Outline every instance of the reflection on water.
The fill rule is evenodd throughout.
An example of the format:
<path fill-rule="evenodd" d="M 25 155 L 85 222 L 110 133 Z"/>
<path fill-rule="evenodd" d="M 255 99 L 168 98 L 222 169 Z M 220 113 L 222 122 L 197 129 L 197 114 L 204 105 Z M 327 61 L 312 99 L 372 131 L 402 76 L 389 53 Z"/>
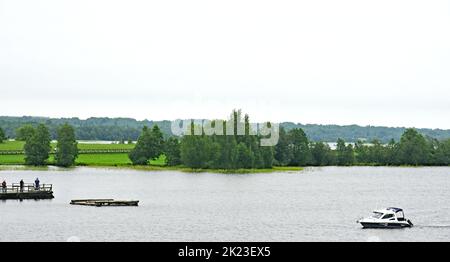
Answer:
<path fill-rule="evenodd" d="M 1 241 L 206 241 L 450 241 L 450 209 L 447 202 L 450 197 L 450 167 L 405 168 L 395 167 L 327 167 L 322 168 L 308 168 L 302 172 L 241 175 L 213 174 L 193 174 L 170 171 L 153 172 L 115 169 L 88 168 L 33 170 L 10 170 L 0 169 L 0 177 L 11 183 L 20 181 L 31 182 L 38 176 L 42 183 L 53 183 L 55 199 L 36 201 L 32 200 L 20 201 L 10 200 L 0 202 L 0 222 L 2 226 Z M 355 221 L 374 209 L 395 206 L 404 208 L 406 217 L 411 219 L 415 226 L 411 228 L 395 230 L 375 229 L 362 229 Z M 90 207 L 69 205 L 70 200 L 82 198 L 140 199 L 140 207 Z"/>

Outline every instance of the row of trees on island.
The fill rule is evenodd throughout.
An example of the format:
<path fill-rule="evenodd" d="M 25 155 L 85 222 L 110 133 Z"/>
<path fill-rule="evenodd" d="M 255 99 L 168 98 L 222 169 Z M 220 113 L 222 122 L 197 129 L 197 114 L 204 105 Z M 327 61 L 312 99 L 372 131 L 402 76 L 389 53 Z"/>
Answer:
<path fill-rule="evenodd" d="M 426 138 L 415 129 L 407 129 L 403 134 L 398 142 L 392 140 L 387 144 L 383 144 L 376 139 L 367 144 L 360 140 L 355 143 L 347 143 L 342 139 L 338 139 L 335 150 L 331 148 L 327 142 L 311 142 L 301 128 L 296 128 L 286 131 L 281 127 L 278 134 L 279 138 L 278 144 L 272 147 L 260 146 L 261 136 L 251 135 L 248 114 L 244 121 L 246 131 L 244 135 L 233 134 L 229 135 L 187 135 L 180 137 L 171 137 L 164 140 L 161 132 L 156 125 L 152 129 L 144 128 L 139 138 L 135 148 L 130 154 L 130 158 L 133 164 L 143 165 L 148 164 L 150 160 L 158 157 L 162 154 L 166 155 L 168 166 L 181 165 L 192 168 L 233 169 L 246 168 L 270 168 L 274 166 L 323 166 L 336 165 L 340 166 L 363 165 L 450 165 L 450 139 L 440 141 L 436 139 Z M 233 111 L 235 121 L 240 118 L 240 112 Z M 190 129 L 194 129 L 193 122 Z M 227 125 L 225 120 L 223 126 Z"/>
<path fill-rule="evenodd" d="M 278 144 L 275 148 L 275 162 L 280 165 L 321 166 L 336 165 L 340 166 L 363 165 L 450 165 L 450 139 L 442 141 L 425 137 L 412 128 L 405 131 L 398 142 L 392 140 L 387 144 L 382 144 L 379 140 L 374 140 L 369 143 L 364 143 L 362 140 L 355 143 L 347 143 L 342 139 L 338 139 L 335 150 L 331 149 L 328 143 L 318 142 L 310 142 L 301 129 L 293 129 L 286 133 L 280 129 L 280 140 Z"/>
<path fill-rule="evenodd" d="M 198 135 L 171 136 L 165 137 L 159 127 L 155 125 L 151 128 L 144 126 L 134 147 L 128 155 L 133 165 L 148 165 L 151 161 L 164 155 L 168 166 L 183 166 L 191 168 L 230 169 L 255 169 L 270 168 L 274 166 L 323 166 L 336 165 L 340 166 L 369 165 L 450 165 L 450 139 L 440 140 L 425 137 L 414 129 L 407 129 L 398 141 L 391 140 L 388 144 L 383 144 L 377 140 L 367 143 L 360 141 L 353 143 L 347 143 L 342 139 L 338 139 L 335 148 L 331 148 L 329 144 L 324 142 L 312 142 L 301 128 L 294 128 L 287 131 L 281 127 L 276 135 L 280 138 L 275 146 L 261 146 L 262 135 L 255 135 L 252 131 L 248 115 L 244 116 L 245 134 L 237 134 L 237 121 L 241 120 L 240 111 L 234 111 L 232 120 L 219 120 L 213 121 L 213 126 L 218 121 L 223 121 L 223 135 L 206 135 L 204 131 Z M 19 138 L 25 141 L 24 151 L 25 155 L 25 163 L 29 165 L 45 165 L 51 153 L 51 137 L 48 129 L 43 123 L 35 127 L 31 126 L 23 126 L 18 134 Z M 78 155 L 78 151 L 74 128 L 67 123 L 58 127 L 54 161 L 56 165 L 66 167 L 74 165 Z M 232 134 L 227 134 L 226 126 L 231 122 L 235 128 Z M 0 142 L 6 139 L 0 127 Z M 194 134 L 195 124 L 191 123 L 190 129 Z"/>

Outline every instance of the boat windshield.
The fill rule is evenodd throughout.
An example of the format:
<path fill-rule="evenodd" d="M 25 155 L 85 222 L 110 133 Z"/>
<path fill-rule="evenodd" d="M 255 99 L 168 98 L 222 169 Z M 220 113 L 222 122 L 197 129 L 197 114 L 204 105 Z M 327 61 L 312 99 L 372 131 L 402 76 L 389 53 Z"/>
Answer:
<path fill-rule="evenodd" d="M 373 212 L 372 217 L 373 218 L 374 218 L 378 219 L 382 217 L 383 213 L 379 212 Z"/>

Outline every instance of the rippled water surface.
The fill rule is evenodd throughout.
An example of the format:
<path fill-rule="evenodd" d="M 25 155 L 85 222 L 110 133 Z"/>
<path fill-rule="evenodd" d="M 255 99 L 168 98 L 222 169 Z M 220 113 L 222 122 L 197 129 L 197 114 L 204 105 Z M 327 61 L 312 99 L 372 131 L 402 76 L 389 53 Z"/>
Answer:
<path fill-rule="evenodd" d="M 450 241 L 450 167 L 401 168 L 397 167 L 340 167 L 308 168 L 302 172 L 237 175 L 204 173 L 196 174 L 167 171 L 156 172 L 115 169 L 81 168 L 67 170 L 54 168 L 46 171 L 20 170 L 0 170 L 0 179 L 6 179 L 8 183 L 21 181 L 32 182 L 37 176 L 42 183 L 53 183 L 55 199 L 51 200 L 0 201 L 0 241 L 210 241 Z M 355 222 L 358 218 L 368 215 L 374 208 L 396 206 L 404 208 L 406 216 L 416 225 L 412 228 L 387 230 L 383 229 L 363 229 Z M 140 207 L 93 207 L 69 205 L 70 200 L 82 198 L 140 199 Z"/>

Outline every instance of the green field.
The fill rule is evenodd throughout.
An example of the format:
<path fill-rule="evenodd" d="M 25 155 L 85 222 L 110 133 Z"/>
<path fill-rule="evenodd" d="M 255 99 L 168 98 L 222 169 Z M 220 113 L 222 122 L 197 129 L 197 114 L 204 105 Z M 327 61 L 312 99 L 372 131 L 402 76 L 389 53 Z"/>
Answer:
<path fill-rule="evenodd" d="M 76 165 L 85 166 L 124 166 L 131 165 L 131 162 L 128 157 L 128 154 L 124 153 L 106 153 L 104 154 L 80 154 L 76 160 Z M 24 155 L 0 155 L 0 165 L 22 165 L 25 164 Z M 150 161 L 151 165 L 160 166 L 165 166 L 165 157 L 163 154 L 160 158 Z M 48 161 L 48 164 L 53 164 L 54 160 L 53 155 L 51 155 Z"/>
<path fill-rule="evenodd" d="M 76 161 L 76 165 L 97 166 L 127 166 L 132 164 L 127 154 L 123 153 L 112 153 L 110 154 L 80 154 Z M 150 165 L 161 166 L 165 166 L 165 157 L 163 154 L 161 157 L 155 160 L 150 161 Z"/>
<path fill-rule="evenodd" d="M 108 144 L 88 143 L 78 143 L 78 148 L 81 150 L 118 150 L 122 149 L 126 150 L 133 149 L 135 145 L 136 144 L 111 144 L 113 143 Z M 0 151 L 6 151 L 23 150 L 23 149 L 25 142 L 21 141 L 5 141 L 4 143 L 0 143 Z M 53 142 L 51 144 L 52 148 L 56 148 L 56 144 L 57 143 Z"/>
<path fill-rule="evenodd" d="M 25 143 L 26 142 L 20 141 L 6 141 L 2 143 L 0 143 L 0 151 L 13 150 L 22 150 Z"/>
<path fill-rule="evenodd" d="M 85 153 L 79 155 L 76 161 L 76 166 L 121 167 L 145 170 L 177 170 L 185 172 L 203 172 L 226 173 L 237 173 L 241 174 L 248 173 L 261 173 L 281 171 L 299 171 L 303 169 L 299 167 L 274 167 L 271 169 L 249 169 L 227 170 L 205 169 L 191 169 L 180 166 L 176 167 L 166 167 L 166 159 L 164 155 L 161 155 L 158 159 L 150 161 L 150 166 L 133 166 L 129 158 L 127 153 Z M 77 147 L 81 150 L 129 150 L 134 148 L 134 144 L 105 144 L 83 143 L 79 143 Z M 10 155 L 4 155 L 0 154 L 0 165 L 25 165 L 24 154 Z M 8 141 L 0 144 L 0 151 L 14 151 L 23 150 L 24 142 L 20 141 Z M 48 162 L 50 165 L 54 164 L 54 156 L 50 155 Z M 52 148 L 56 148 L 56 143 L 52 143 Z"/>

